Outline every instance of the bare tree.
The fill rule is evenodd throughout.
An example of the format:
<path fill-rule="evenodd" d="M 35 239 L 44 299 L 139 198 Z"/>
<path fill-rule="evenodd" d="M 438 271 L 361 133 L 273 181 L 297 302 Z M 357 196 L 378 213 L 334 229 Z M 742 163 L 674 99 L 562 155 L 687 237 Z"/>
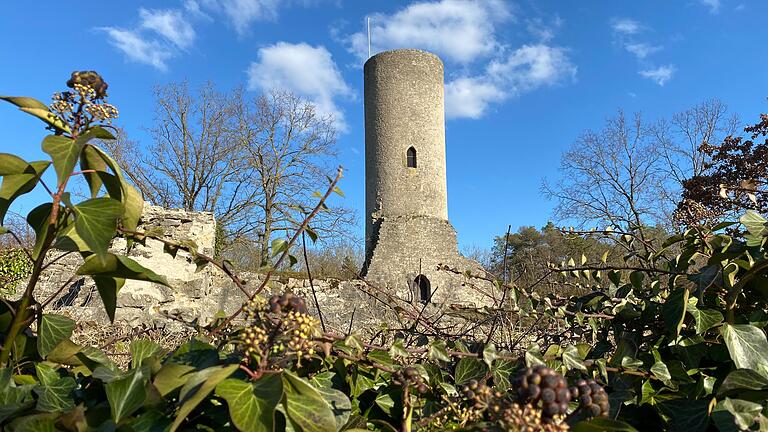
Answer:
<path fill-rule="evenodd" d="M 660 206 L 657 194 L 663 179 L 659 164 L 662 156 L 654 144 L 653 137 L 639 114 L 628 120 L 620 110 L 616 116 L 608 119 L 603 129 L 598 131 L 588 130 L 576 140 L 570 150 L 563 154 L 560 169 L 561 179 L 554 185 L 545 181 L 542 189 L 546 195 L 557 200 L 554 212 L 557 219 L 572 221 L 580 226 L 610 225 L 626 231 L 636 232 L 644 240 L 645 227 L 663 222 L 666 212 Z"/>
<path fill-rule="evenodd" d="M 211 83 L 202 86 L 193 96 L 187 83 L 174 83 L 155 88 L 156 112 L 153 126 L 148 129 L 153 141 L 145 150 L 120 132 L 117 141 L 105 144 L 149 202 L 166 207 L 176 207 L 191 211 L 208 211 L 214 213 L 225 231 L 228 243 L 243 251 L 243 242 L 257 243 L 259 263 L 269 262 L 271 240 L 296 228 L 303 218 L 303 208 L 309 208 L 314 190 L 327 186 L 325 173 L 332 171 L 325 165 L 335 154 L 336 134 L 332 118 L 322 117 L 316 111 L 314 105 L 289 93 L 277 91 L 249 99 L 241 87 L 228 93 L 218 92 Z M 313 221 L 313 230 L 320 234 L 335 236 L 345 233 L 352 222 L 351 212 L 342 208 L 330 208 Z"/>
<path fill-rule="evenodd" d="M 335 151 L 336 133 L 332 117 L 318 115 L 315 105 L 284 91 L 272 91 L 257 98 L 251 103 L 242 105 L 238 115 L 239 135 L 251 175 L 252 187 L 258 191 L 261 198 L 255 205 L 260 215 L 259 236 L 261 262 L 266 263 L 269 259 L 270 240 L 277 233 L 286 233 L 294 230 L 303 220 L 306 204 L 311 201 L 313 194 L 327 183 L 327 173 L 330 169 L 323 162 L 336 155 Z M 313 229 L 322 235 L 339 233 L 352 222 L 351 213 L 343 208 L 329 209 L 314 219 Z"/>
<path fill-rule="evenodd" d="M 663 162 L 660 166 L 664 172 L 665 186 L 659 189 L 660 197 L 675 207 L 680 200 L 685 181 L 704 174 L 711 161 L 711 155 L 702 150 L 702 146 L 718 143 L 728 136 L 737 132 L 739 127 L 739 117 L 734 114 L 729 114 L 727 104 L 716 98 L 710 98 L 687 110 L 674 114 L 671 118 L 659 120 L 650 130 L 656 141 Z"/>
<path fill-rule="evenodd" d="M 155 116 L 153 126 L 148 129 L 153 140 L 145 153 L 123 133 L 118 133 L 118 140 L 108 145 L 110 150 L 149 202 L 166 207 L 181 208 L 188 211 L 206 211 L 214 213 L 220 222 L 234 235 L 244 235 L 255 229 L 256 224 L 250 220 L 250 210 L 257 199 L 257 192 L 249 187 L 249 169 L 240 149 L 233 123 L 234 113 L 242 98 L 242 90 L 236 90 L 228 94 L 219 92 L 209 83 L 201 87 L 195 95 L 191 94 L 187 82 L 155 87 Z"/>

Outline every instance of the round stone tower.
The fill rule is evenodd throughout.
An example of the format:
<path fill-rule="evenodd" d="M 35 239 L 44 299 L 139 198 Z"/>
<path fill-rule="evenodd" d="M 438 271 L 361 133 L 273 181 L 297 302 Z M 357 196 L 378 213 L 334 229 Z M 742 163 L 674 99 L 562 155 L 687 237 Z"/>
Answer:
<path fill-rule="evenodd" d="M 422 215 L 448 220 L 445 147 L 443 65 L 440 59 L 433 54 L 416 50 L 404 49 L 384 52 L 374 56 L 365 63 L 364 72 L 366 175 L 366 213 L 377 218 L 389 216 Z M 366 231 L 370 234 L 372 221 L 369 217 Z"/>
<path fill-rule="evenodd" d="M 414 299 L 430 301 L 436 288 L 456 284 L 456 276 L 436 269 L 441 264 L 478 271 L 479 265 L 462 257 L 458 252 L 455 231 L 448 221 L 447 198 L 444 99 L 444 73 L 442 61 L 435 54 L 413 49 L 400 49 L 380 53 L 370 58 L 364 67 L 365 143 L 366 171 L 366 260 L 363 271 L 368 280 L 384 287 L 412 294 Z M 447 293 L 442 292 L 438 297 L 444 298 Z"/>

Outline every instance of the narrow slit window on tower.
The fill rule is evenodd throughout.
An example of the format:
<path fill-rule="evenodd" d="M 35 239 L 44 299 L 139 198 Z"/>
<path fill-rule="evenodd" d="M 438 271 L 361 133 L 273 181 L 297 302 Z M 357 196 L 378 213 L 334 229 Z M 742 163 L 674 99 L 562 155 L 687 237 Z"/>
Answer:
<path fill-rule="evenodd" d="M 414 283 L 415 287 L 418 289 L 419 299 L 420 303 L 429 303 L 431 300 L 432 291 L 431 293 L 431 285 L 428 279 L 425 275 L 421 274 L 415 278 Z"/>
<path fill-rule="evenodd" d="M 416 151 L 414 147 L 410 147 L 407 151 L 407 167 L 414 168 L 418 167 L 417 166 L 417 158 Z"/>

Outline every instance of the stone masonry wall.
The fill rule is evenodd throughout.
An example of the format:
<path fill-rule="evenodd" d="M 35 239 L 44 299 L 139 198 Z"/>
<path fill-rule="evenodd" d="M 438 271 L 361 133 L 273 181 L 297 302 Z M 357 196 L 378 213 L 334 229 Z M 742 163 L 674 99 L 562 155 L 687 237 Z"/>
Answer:
<path fill-rule="evenodd" d="M 468 287 L 466 277 L 438 270 L 438 265 L 443 264 L 462 272 L 469 271 L 474 274 L 484 274 L 482 267 L 477 263 L 462 256 L 458 250 L 455 230 L 448 221 L 425 216 L 400 216 L 398 217 L 384 218 L 379 228 L 376 245 L 370 260 L 366 275 L 367 280 L 393 292 L 402 298 L 418 298 L 418 293 L 414 285 L 415 278 L 420 274 L 425 275 L 429 280 L 433 293 L 432 301 L 439 304 L 472 304 L 478 306 L 484 303 L 482 295 Z"/>
<path fill-rule="evenodd" d="M 230 314 L 242 306 L 246 297 L 223 272 L 210 265 L 198 272 L 191 256 L 180 250 L 175 258 L 163 251 L 163 243 L 148 238 L 145 245 L 136 244 L 127 255 L 144 266 L 166 277 L 171 287 L 139 281 L 127 281 L 118 294 L 115 324 L 121 326 L 177 329 L 183 327 L 181 321 L 207 323 L 219 312 Z M 313 281 L 320 308 L 329 330 L 345 333 L 350 329 L 370 329 L 397 322 L 396 306 L 419 303 L 407 289 L 386 289 L 394 296 L 368 295 L 376 285 L 375 279 L 370 285 L 362 281 L 343 281 L 331 279 Z M 429 218 L 416 218 L 406 222 L 407 229 L 401 233 L 394 225 L 385 224 L 381 233 L 393 247 L 416 248 L 426 257 L 422 263 L 423 271 L 438 289 L 435 299 L 452 303 L 465 303 L 474 301 L 470 290 L 455 289 L 462 284 L 463 277 L 435 271 L 438 262 L 458 267 L 472 263 L 457 254 L 448 258 L 442 251 L 456 250 L 455 233 L 448 222 Z M 162 227 L 166 238 L 176 241 L 194 240 L 202 254 L 213 255 L 216 222 L 211 214 L 164 209 L 146 205 L 138 230 Z M 78 277 L 67 289 L 55 296 L 48 308 L 68 315 L 80 321 L 110 325 L 98 292 L 90 277 Z M 57 292 L 62 285 L 72 277 L 82 261 L 78 254 L 70 254 L 56 260 L 44 273 L 36 292 L 37 301 L 43 301 Z M 269 280 L 264 296 L 290 291 L 305 298 L 311 313 L 317 315 L 309 280 L 292 278 Z M 403 273 L 396 276 L 404 281 L 418 274 L 418 262 L 404 260 L 396 249 L 377 249 L 377 256 L 383 259 L 401 260 Z M 434 230 L 436 235 L 429 237 L 446 239 L 447 243 L 428 244 L 422 241 L 409 242 L 408 237 L 418 239 L 415 233 Z M 244 273 L 240 277 L 247 281 L 248 290 L 253 290 L 261 284 L 263 275 Z M 114 253 L 126 254 L 125 241 L 118 238 L 111 248 Z"/>

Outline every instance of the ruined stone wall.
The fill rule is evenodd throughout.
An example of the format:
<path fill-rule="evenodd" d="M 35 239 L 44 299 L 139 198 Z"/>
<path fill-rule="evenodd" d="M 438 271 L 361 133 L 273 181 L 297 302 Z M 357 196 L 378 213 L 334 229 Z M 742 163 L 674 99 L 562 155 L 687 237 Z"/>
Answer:
<path fill-rule="evenodd" d="M 116 326 L 180 329 L 183 321 L 189 322 L 195 320 L 202 324 L 209 322 L 218 313 L 231 314 L 243 305 L 246 297 L 224 273 L 210 265 L 199 272 L 191 256 L 186 251 L 179 251 L 174 257 L 164 252 L 162 242 L 148 238 L 144 244 L 135 244 L 127 255 L 144 266 L 166 277 L 171 287 L 140 281 L 127 281 L 118 293 L 115 320 Z M 76 254 L 62 255 L 58 253 L 50 256 L 54 261 L 43 274 L 36 290 L 36 298 L 41 302 L 53 295 L 53 300 L 47 308 L 57 313 L 64 313 L 82 322 L 91 322 L 100 325 L 110 325 L 95 285 L 89 277 L 76 277 L 75 272 L 83 260 Z M 385 314 L 385 306 L 366 293 L 366 284 L 360 281 L 343 281 L 330 279 L 313 281 L 319 304 L 329 331 L 347 332 L 351 328 L 378 328 L 382 322 L 394 322 L 393 309 Z M 153 206 L 145 206 L 138 231 L 161 227 L 167 239 L 177 241 L 192 240 L 197 244 L 201 253 L 212 256 L 215 245 L 215 218 L 209 213 L 169 210 Z M 293 278 L 279 279 L 269 280 L 263 295 L 281 294 L 288 291 L 304 297 L 311 312 L 317 316 L 317 309 L 314 303 L 309 280 Z M 240 277 L 247 281 L 248 290 L 256 289 L 264 279 L 262 274 L 241 273 Z M 122 239 L 117 239 L 110 249 L 116 254 L 126 254 L 126 244 Z M 62 292 L 55 294 L 74 275 L 74 282 Z"/>
<path fill-rule="evenodd" d="M 384 218 L 378 231 L 378 242 L 371 258 L 371 263 L 367 271 L 366 279 L 379 286 L 395 292 L 401 298 L 419 298 L 419 292 L 413 282 L 419 274 L 425 275 L 429 280 L 433 294 L 432 301 L 439 304 L 469 304 L 480 305 L 487 301 L 476 291 L 467 286 L 467 278 L 437 269 L 440 264 L 455 268 L 462 272 L 469 271 L 474 274 L 484 274 L 482 267 L 474 261 L 467 259 L 458 253 L 457 243 L 455 230 L 448 221 L 425 216 L 397 216 L 399 217 Z"/>
<path fill-rule="evenodd" d="M 143 244 L 136 244 L 128 253 L 123 239 L 116 239 L 111 249 L 116 254 L 126 254 L 142 265 L 167 278 L 170 287 L 139 281 L 128 280 L 118 293 L 115 320 L 116 326 L 162 328 L 177 330 L 184 327 L 183 322 L 197 321 L 202 324 L 210 322 L 217 313 L 231 314 L 242 306 L 247 296 L 222 272 L 210 264 L 199 272 L 189 253 L 179 250 L 175 257 L 164 252 L 162 242 L 150 238 Z M 408 260 L 405 250 L 418 250 L 423 257 L 422 270 L 438 288 L 433 308 L 474 302 L 473 290 L 455 289 L 465 278 L 434 270 L 438 262 L 460 267 L 473 264 L 457 254 L 449 260 L 429 258 L 436 256 L 445 258 L 445 250 L 456 250 L 455 232 L 447 221 L 424 217 L 404 220 L 394 224 L 384 223 L 382 233 L 388 246 L 377 251 L 381 259 L 401 263 L 402 272 L 389 276 L 405 282 L 417 274 L 419 262 Z M 366 281 L 313 280 L 319 305 L 328 330 L 344 333 L 350 330 L 371 329 L 398 322 L 396 309 L 409 303 L 420 306 L 417 299 L 406 289 L 390 289 L 374 280 Z M 53 295 L 48 310 L 69 315 L 82 322 L 110 325 L 96 286 L 89 277 L 77 277 L 74 272 L 83 263 L 78 254 L 54 255 L 50 257 L 54 261 L 43 274 L 36 290 L 36 299 L 41 302 Z M 166 239 L 177 241 L 193 240 L 201 253 L 212 256 L 215 245 L 215 219 L 210 213 L 188 212 L 145 206 L 138 231 L 161 227 Z M 281 294 L 290 291 L 304 298 L 312 314 L 318 316 L 309 279 L 279 278 L 269 281 L 263 295 Z M 247 282 L 247 290 L 254 290 L 262 283 L 264 275 L 243 272 L 240 277 Z M 431 243 L 417 234 L 431 231 L 429 238 L 445 239 L 443 243 Z M 383 289 L 392 295 L 370 294 L 372 289 Z M 56 293 L 74 275 L 74 282 L 62 292 Z M 399 226 L 407 227 L 403 232 Z"/>

